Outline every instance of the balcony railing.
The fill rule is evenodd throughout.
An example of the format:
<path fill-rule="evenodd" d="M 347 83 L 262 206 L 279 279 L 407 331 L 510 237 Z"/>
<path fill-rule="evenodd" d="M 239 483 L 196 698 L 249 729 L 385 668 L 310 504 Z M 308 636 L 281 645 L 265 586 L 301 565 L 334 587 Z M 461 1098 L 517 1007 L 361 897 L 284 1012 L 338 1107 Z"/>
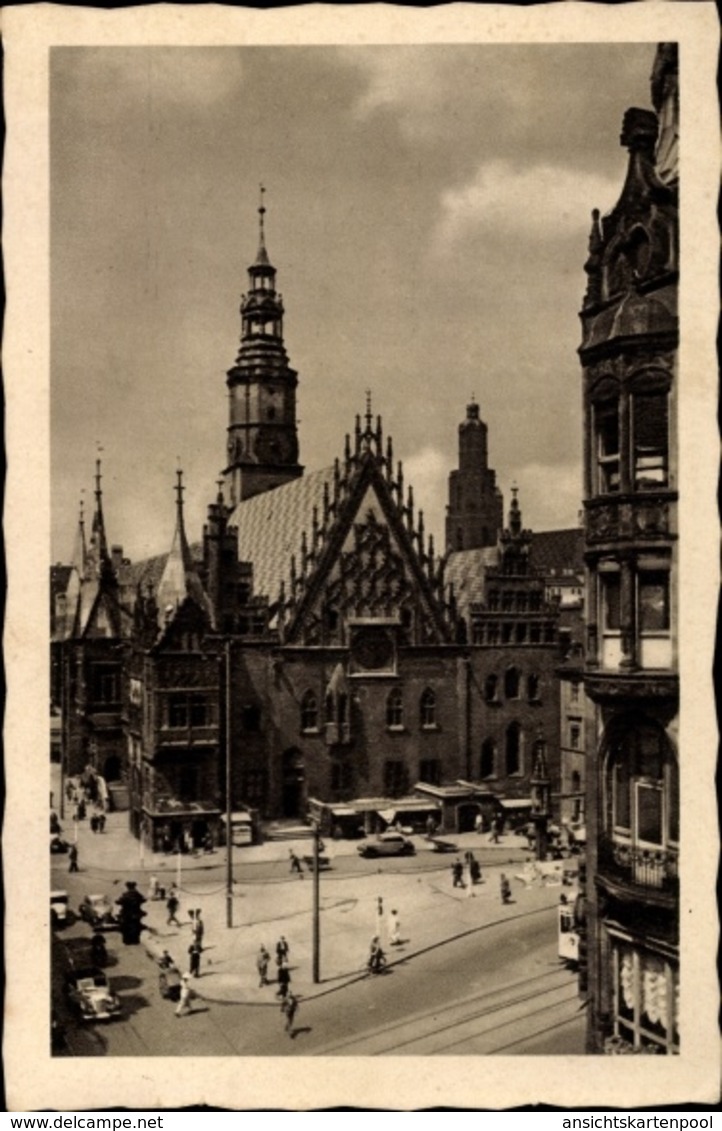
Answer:
<path fill-rule="evenodd" d="M 674 849 L 645 847 L 600 837 L 598 862 L 600 871 L 607 873 L 610 877 L 647 889 L 654 889 L 664 893 L 675 894 L 678 888 L 678 852 Z"/>

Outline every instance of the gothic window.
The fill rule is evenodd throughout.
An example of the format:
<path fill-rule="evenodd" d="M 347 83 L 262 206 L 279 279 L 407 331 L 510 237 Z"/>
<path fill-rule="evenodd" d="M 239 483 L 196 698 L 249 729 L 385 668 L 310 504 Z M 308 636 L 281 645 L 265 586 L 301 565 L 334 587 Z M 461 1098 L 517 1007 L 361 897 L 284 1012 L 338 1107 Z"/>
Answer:
<path fill-rule="evenodd" d="M 570 703 L 577 703 L 579 700 L 580 688 L 579 683 L 573 681 L 570 685 Z"/>
<path fill-rule="evenodd" d="M 504 680 L 504 688 L 505 698 L 510 699 L 515 699 L 519 697 L 520 683 L 520 671 L 515 667 L 509 667 L 505 673 Z"/>
<path fill-rule="evenodd" d="M 490 611 L 498 611 L 499 607 L 499 592 L 496 590 L 490 590 L 488 596 L 488 607 Z"/>
<path fill-rule="evenodd" d="M 512 642 L 513 630 L 513 625 L 509 623 L 504 623 L 502 626 L 502 643 L 506 644 Z"/>
<path fill-rule="evenodd" d="M 420 702 L 420 719 L 422 728 L 432 728 L 436 726 L 436 697 L 435 693 L 432 689 L 428 688 L 422 694 Z"/>
<path fill-rule="evenodd" d="M 491 674 L 486 677 L 484 685 L 484 697 L 486 702 L 492 703 L 498 701 L 498 678 L 496 674 Z"/>
<path fill-rule="evenodd" d="M 665 571 L 643 571 L 638 575 L 638 615 L 640 635 L 650 635 L 669 632 L 670 624 L 669 591 L 669 573 Z"/>
<path fill-rule="evenodd" d="M 507 728 L 505 738 L 505 771 L 507 776 L 516 776 L 520 775 L 522 771 L 521 764 L 521 726 L 517 723 L 512 721 Z"/>
<path fill-rule="evenodd" d="M 619 491 L 620 483 L 620 455 L 619 410 L 617 397 L 600 402 L 594 406 L 594 415 L 596 434 L 598 476 L 598 488 L 600 493 L 611 493 Z"/>
<path fill-rule="evenodd" d="M 307 690 L 303 696 L 301 702 L 301 730 L 305 732 L 314 731 L 318 730 L 318 706 L 316 697 L 313 691 Z"/>
<path fill-rule="evenodd" d="M 579 750 L 581 745 L 581 726 L 578 722 L 570 723 L 569 734 L 569 744 L 572 750 Z"/>
<path fill-rule="evenodd" d="M 535 674 L 528 675 L 527 686 L 528 698 L 530 702 L 537 702 L 539 699 L 539 677 Z"/>
<path fill-rule="evenodd" d="M 400 688 L 395 688 L 388 694 L 386 705 L 386 725 L 390 728 L 401 728 L 403 725 L 403 700 Z"/>
<path fill-rule="evenodd" d="M 351 797 L 353 795 L 354 783 L 353 767 L 352 763 L 344 761 L 334 761 L 331 765 L 331 789 L 334 794 L 343 798 Z"/>
<path fill-rule="evenodd" d="M 438 759 L 424 759 L 419 762 L 419 781 L 434 785 L 441 785 L 441 761 Z"/>
<path fill-rule="evenodd" d="M 496 744 L 493 739 L 487 737 L 482 744 L 481 750 L 480 769 L 480 779 L 486 779 L 496 777 Z"/>
<path fill-rule="evenodd" d="M 397 797 L 402 795 L 406 792 L 408 785 L 408 775 L 405 763 L 401 760 L 386 760 L 384 764 L 384 792 L 387 797 Z"/>
<path fill-rule="evenodd" d="M 530 643 L 535 644 L 539 644 L 541 635 L 541 630 L 539 625 L 535 623 L 531 625 L 530 630 Z"/>
<path fill-rule="evenodd" d="M 331 693 L 327 693 L 325 701 L 325 714 L 326 722 L 331 723 L 335 722 L 335 712 L 336 704 L 334 695 Z"/>
<path fill-rule="evenodd" d="M 524 622 L 517 625 L 516 630 L 516 637 L 517 643 L 523 643 L 526 641 L 527 631 L 527 626 Z"/>
<path fill-rule="evenodd" d="M 480 645 L 484 643 L 484 628 L 482 622 L 477 619 L 473 619 L 471 629 L 471 644 Z"/>
<path fill-rule="evenodd" d="M 347 722 L 348 698 L 346 694 L 342 691 L 338 693 L 337 707 L 338 723 L 342 726 Z"/>
<path fill-rule="evenodd" d="M 668 397 L 666 392 L 634 393 L 631 399 L 632 425 L 632 469 L 635 490 L 650 490 L 663 488 L 667 483 L 668 441 Z"/>
<path fill-rule="evenodd" d="M 499 642 L 499 627 L 496 623 L 488 626 L 487 631 L 487 643 L 490 645 L 497 645 Z"/>
<path fill-rule="evenodd" d="M 514 593 L 510 591 L 504 591 L 502 595 L 502 611 L 508 612 L 513 610 L 514 606 Z"/>

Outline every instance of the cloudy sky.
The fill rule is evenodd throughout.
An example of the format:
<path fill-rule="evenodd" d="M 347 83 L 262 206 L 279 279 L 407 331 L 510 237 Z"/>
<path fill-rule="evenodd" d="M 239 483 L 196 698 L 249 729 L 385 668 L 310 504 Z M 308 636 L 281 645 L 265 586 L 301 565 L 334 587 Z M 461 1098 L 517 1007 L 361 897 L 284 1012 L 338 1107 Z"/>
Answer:
<path fill-rule="evenodd" d="M 331 464 L 370 391 L 428 523 L 441 547 L 448 471 L 457 464 L 457 427 L 473 394 L 489 427 L 490 460 L 508 504 L 510 485 L 518 483 L 525 524 L 539 530 L 575 524 L 580 504 L 581 379 L 576 353 L 591 208 L 610 209 L 620 193 L 627 161 L 618 139 L 625 108 L 648 105 L 654 44 L 621 44 L 358 47 L 54 48 L 51 54 L 51 298 L 52 558 L 68 561 L 81 491 L 90 510 L 96 447 L 102 446 L 107 534 L 134 559 L 170 546 L 176 466 L 186 471 L 188 532 L 196 539 L 225 457 L 227 400 L 225 377 L 237 354 L 240 326 L 238 307 L 257 245 L 258 184 L 266 185 L 266 241 L 286 307 L 285 338 L 291 363 L 299 372 L 298 408 L 301 461 L 310 470 Z"/>

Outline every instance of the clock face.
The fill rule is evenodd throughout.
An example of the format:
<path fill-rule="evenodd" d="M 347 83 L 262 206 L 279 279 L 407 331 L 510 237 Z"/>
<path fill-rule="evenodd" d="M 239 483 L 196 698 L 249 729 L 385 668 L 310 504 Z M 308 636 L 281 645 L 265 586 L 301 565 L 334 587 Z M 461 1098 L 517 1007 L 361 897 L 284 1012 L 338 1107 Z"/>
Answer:
<path fill-rule="evenodd" d="M 372 671 L 391 670 L 393 666 L 394 652 L 393 642 L 388 633 L 381 629 L 363 629 L 354 636 L 352 647 L 353 658 L 358 666 L 365 670 Z"/>

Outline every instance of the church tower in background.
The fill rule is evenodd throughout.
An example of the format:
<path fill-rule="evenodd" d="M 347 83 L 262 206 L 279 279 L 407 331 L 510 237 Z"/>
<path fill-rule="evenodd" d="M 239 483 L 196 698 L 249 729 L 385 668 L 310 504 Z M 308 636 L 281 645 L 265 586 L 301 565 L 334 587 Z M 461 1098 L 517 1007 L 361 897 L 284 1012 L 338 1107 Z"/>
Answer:
<path fill-rule="evenodd" d="M 466 418 L 459 426 L 459 466 L 449 474 L 449 495 L 446 520 L 446 551 L 466 550 L 496 545 L 498 536 L 503 527 L 503 497 L 496 485 L 495 471 L 488 468 L 487 424 L 479 418 L 479 405 L 473 402 L 467 405 Z"/>
<path fill-rule="evenodd" d="M 228 371 L 229 415 L 225 477 L 232 505 L 299 477 L 304 469 L 298 464 L 298 444 L 296 414 L 297 372 L 290 367 L 283 340 L 283 302 L 276 290 L 276 271 L 270 262 L 265 244 L 263 192 L 261 188 L 261 203 L 259 209 L 259 247 L 255 262 L 248 268 L 249 288 L 241 303 L 241 345 L 235 365 Z"/>

